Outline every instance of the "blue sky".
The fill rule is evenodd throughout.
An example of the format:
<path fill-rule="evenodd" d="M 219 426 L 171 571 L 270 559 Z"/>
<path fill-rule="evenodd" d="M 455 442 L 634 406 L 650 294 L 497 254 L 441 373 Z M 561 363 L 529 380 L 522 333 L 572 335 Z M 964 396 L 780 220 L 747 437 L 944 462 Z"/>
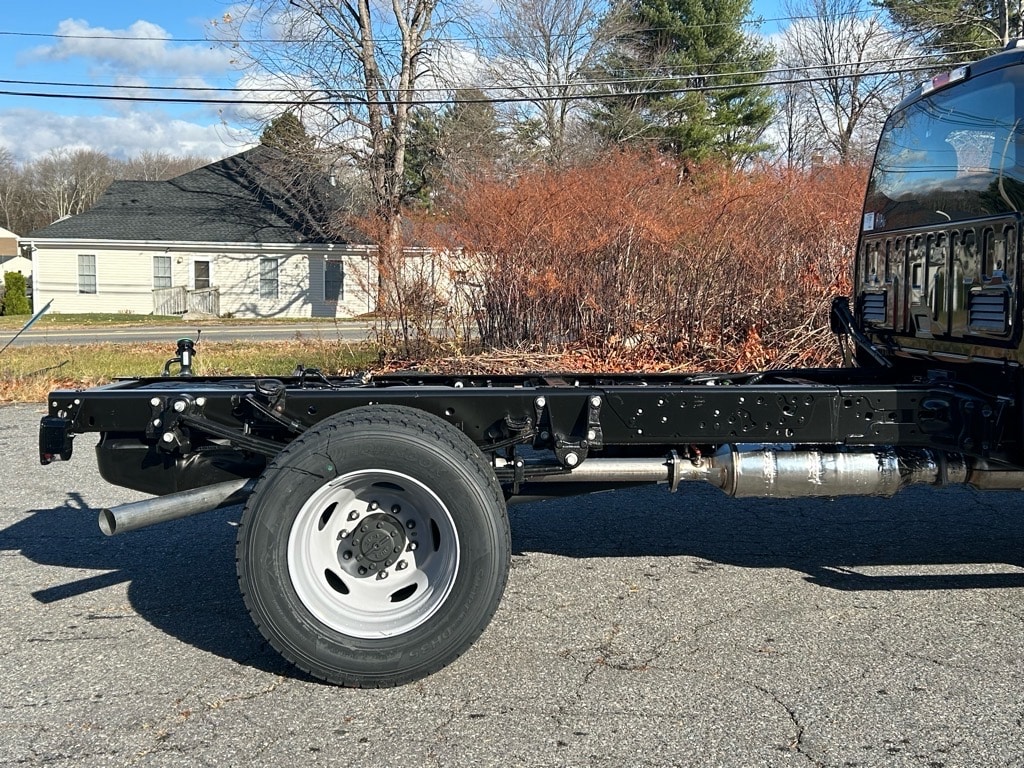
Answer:
<path fill-rule="evenodd" d="M 0 79 L 163 86 L 231 86 L 238 80 L 227 51 L 205 42 L 177 42 L 205 39 L 209 22 L 228 10 L 228 4 L 212 0 L 107 0 L 91 3 L 62 0 L 43 0 L 33 3 L 8 3 L 0 19 Z M 31 160 L 61 147 L 90 147 L 125 159 L 146 150 L 197 154 L 217 159 L 241 150 L 251 142 L 251 133 L 225 123 L 217 109 L 208 107 L 32 98 L 0 94 L 0 144 L 21 160 Z M 0 84 L 0 91 L 84 91 L 74 88 L 31 86 L 8 82 Z M 144 41 L 92 39 L 105 36 L 150 37 Z M 74 36 L 63 39 L 43 36 L 57 33 Z"/>
<path fill-rule="evenodd" d="M 77 0 L 39 0 L 35 2 L 7 2 L 0 20 L 0 80 L 152 86 L 232 87 L 240 77 L 231 64 L 230 52 L 203 41 L 211 22 L 230 10 L 229 0 L 107 0 L 89 3 Z M 60 148 L 94 148 L 125 159 L 147 150 L 219 158 L 241 151 L 253 142 L 252 128 L 236 114 L 201 105 L 168 105 L 39 98 L 0 94 L 0 145 L 22 161 L 34 160 Z M 0 83 L 0 91 L 87 92 L 77 88 L 35 86 L 8 82 Z M 785 16 L 781 3 L 774 0 L 756 0 L 753 11 L 766 19 Z M 146 41 L 114 40 L 110 37 L 147 37 Z M 762 32 L 772 33 L 778 25 L 770 24 Z"/>

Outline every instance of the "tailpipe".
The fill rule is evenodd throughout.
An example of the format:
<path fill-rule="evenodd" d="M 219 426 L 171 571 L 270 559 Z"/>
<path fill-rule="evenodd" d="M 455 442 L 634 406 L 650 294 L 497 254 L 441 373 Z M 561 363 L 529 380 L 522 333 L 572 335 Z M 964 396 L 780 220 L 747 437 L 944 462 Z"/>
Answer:
<path fill-rule="evenodd" d="M 101 509 L 98 516 L 100 531 L 109 536 L 135 530 L 159 523 L 181 518 L 244 502 L 253 491 L 256 480 L 243 478 L 119 505 L 114 507 Z"/>

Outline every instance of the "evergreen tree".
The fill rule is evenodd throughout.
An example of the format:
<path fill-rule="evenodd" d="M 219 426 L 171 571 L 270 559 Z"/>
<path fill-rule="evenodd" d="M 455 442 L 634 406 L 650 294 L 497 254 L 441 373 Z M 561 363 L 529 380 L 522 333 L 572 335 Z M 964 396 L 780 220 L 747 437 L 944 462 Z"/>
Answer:
<path fill-rule="evenodd" d="M 651 145 L 682 158 L 697 159 L 715 155 L 736 162 L 765 148 L 760 139 L 774 113 L 768 88 L 760 84 L 775 58 L 768 45 L 745 35 L 741 25 L 750 12 L 750 0 L 623 0 L 611 13 L 617 24 L 627 17 L 636 31 L 622 39 L 605 61 L 595 79 L 609 84 L 598 91 L 591 124 L 603 137 L 616 142 Z"/>
<path fill-rule="evenodd" d="M 313 152 L 314 142 L 307 132 L 305 126 L 293 112 L 286 111 L 271 120 L 264 129 L 260 137 L 260 144 L 280 150 L 290 155 L 302 157 L 307 157 Z"/>
<path fill-rule="evenodd" d="M 467 179 L 492 173 L 502 157 L 504 144 L 494 106 L 486 97 L 485 93 L 477 89 L 462 89 L 453 103 L 438 113 L 423 108 L 415 110 L 411 117 L 405 170 L 406 180 L 406 198 L 416 200 L 423 205 L 429 207 L 440 189 L 447 185 L 462 185 Z"/>
<path fill-rule="evenodd" d="M 25 276 L 18 272 L 5 272 L 4 277 L 4 290 L 2 308 L 2 315 L 26 315 L 31 314 L 31 305 L 27 293 L 27 282 Z"/>
<path fill-rule="evenodd" d="M 429 207 L 434 194 L 443 177 L 442 142 L 442 118 L 437 112 L 426 108 L 417 108 L 411 113 L 409 135 L 407 141 L 405 169 L 406 199 L 414 201 L 423 206 Z"/>

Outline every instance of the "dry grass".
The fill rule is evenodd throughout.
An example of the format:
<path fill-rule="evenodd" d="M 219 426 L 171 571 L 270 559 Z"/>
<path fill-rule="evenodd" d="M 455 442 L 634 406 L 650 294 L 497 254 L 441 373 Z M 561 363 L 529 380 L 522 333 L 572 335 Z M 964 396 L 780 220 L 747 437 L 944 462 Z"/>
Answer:
<path fill-rule="evenodd" d="M 159 376 L 169 355 L 166 343 L 125 345 L 117 344 L 10 346 L 0 357 L 0 403 L 27 402 L 44 402 L 50 390 L 86 388 L 107 383 L 119 377 Z M 346 374 L 369 367 L 377 358 L 376 350 L 369 346 L 337 341 L 305 339 L 279 342 L 261 342 L 257 345 L 244 342 L 219 343 L 203 342 L 192 366 L 195 375 L 287 375 L 299 364 L 320 369 L 329 374 Z"/>

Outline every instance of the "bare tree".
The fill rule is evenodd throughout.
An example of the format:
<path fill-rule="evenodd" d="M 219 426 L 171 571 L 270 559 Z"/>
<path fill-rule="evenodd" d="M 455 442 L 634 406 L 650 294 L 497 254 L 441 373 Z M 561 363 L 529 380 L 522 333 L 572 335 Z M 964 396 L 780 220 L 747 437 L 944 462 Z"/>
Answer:
<path fill-rule="evenodd" d="M 144 151 L 124 163 L 118 174 L 118 178 L 124 179 L 154 181 L 166 180 L 206 165 L 211 160 L 195 154 L 174 155 L 163 152 Z"/>
<path fill-rule="evenodd" d="M 925 2 L 918 0 L 878 0 L 879 5 L 887 10 L 897 24 L 920 40 L 921 46 L 943 52 L 947 62 L 962 62 L 964 57 L 973 58 L 983 51 L 994 52 L 1014 38 L 1024 35 L 1024 3 L 1019 0 L 932 0 Z"/>
<path fill-rule="evenodd" d="M 776 151 L 774 159 L 789 168 L 805 167 L 822 154 L 822 132 L 813 109 L 809 109 L 807 103 L 806 84 L 800 82 L 803 75 L 799 72 L 783 70 L 776 77 L 781 84 L 775 87 L 774 96 L 776 106 L 775 119 L 771 131 Z"/>
<path fill-rule="evenodd" d="M 209 160 L 193 155 L 175 156 L 163 153 L 145 152 L 133 159 L 121 161 L 95 150 L 60 148 L 36 160 L 21 163 L 7 150 L 0 148 L 0 225 L 22 236 L 67 216 L 79 214 L 92 207 L 114 179 L 159 180 L 171 178 L 207 164 Z"/>
<path fill-rule="evenodd" d="M 601 0 L 497 0 L 497 21 L 487 38 L 491 43 L 487 52 L 491 59 L 490 74 L 496 86 L 525 102 L 510 105 L 511 115 L 516 126 L 535 125 L 534 137 L 550 162 L 560 162 L 570 147 L 569 137 L 573 116 L 584 109 L 584 103 L 571 98 L 587 91 L 586 81 L 616 32 L 613 14 L 601 21 L 607 4 Z"/>
<path fill-rule="evenodd" d="M 24 175 L 22 170 L 11 152 L 5 148 L 0 148 L 0 225 L 9 230 L 20 233 L 18 229 L 24 221 L 24 217 L 26 197 L 24 193 Z"/>
<path fill-rule="evenodd" d="M 74 150 L 58 149 L 52 151 L 33 164 L 31 175 L 31 193 L 37 204 L 44 224 L 83 212 L 92 206 L 117 176 L 118 164 L 108 155 L 94 150 L 80 149 Z"/>
<path fill-rule="evenodd" d="M 440 0 L 257 0 L 234 8 L 215 31 L 221 39 L 234 43 L 254 82 L 280 90 L 282 102 L 289 103 L 317 140 L 320 147 L 350 161 L 365 172 L 371 200 L 372 236 L 378 247 L 382 310 L 395 312 L 404 331 L 401 291 L 397 289 L 403 251 L 402 209 L 407 141 L 411 109 L 416 101 L 419 81 L 428 74 L 434 44 L 431 37 Z"/>
<path fill-rule="evenodd" d="M 792 84 L 786 94 L 788 131 L 803 136 L 820 134 L 820 144 L 799 147 L 804 163 L 811 159 L 805 154 L 829 156 L 845 163 L 856 159 L 873 144 L 887 113 L 909 86 L 919 80 L 920 76 L 908 76 L 905 71 L 913 68 L 916 61 L 913 47 L 886 24 L 882 12 L 857 0 L 794 0 L 785 4 L 786 14 L 799 19 L 783 32 L 780 47 L 780 65 L 792 71 Z"/>

